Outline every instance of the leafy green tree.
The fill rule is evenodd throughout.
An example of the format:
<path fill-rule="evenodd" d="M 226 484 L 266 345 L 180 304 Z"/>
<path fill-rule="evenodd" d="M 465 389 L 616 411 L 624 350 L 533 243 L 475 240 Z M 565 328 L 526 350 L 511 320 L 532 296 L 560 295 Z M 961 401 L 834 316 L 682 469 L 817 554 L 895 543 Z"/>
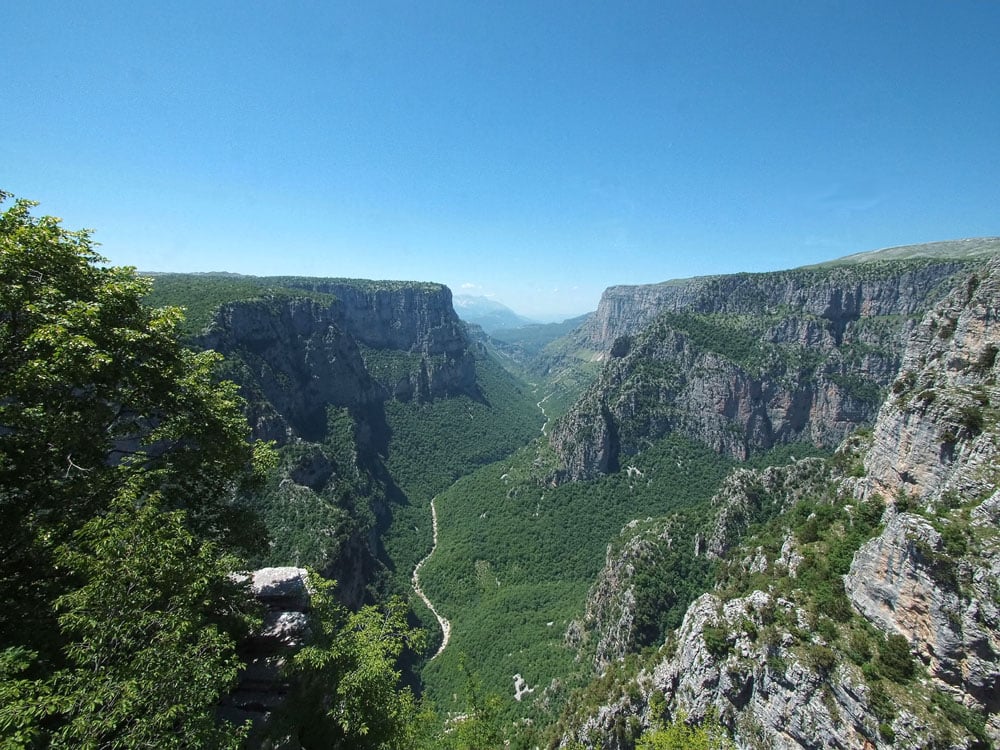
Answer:
<path fill-rule="evenodd" d="M 191 352 L 178 342 L 177 328 L 182 315 L 175 309 L 150 310 L 141 303 L 150 286 L 130 268 L 108 267 L 94 249 L 89 231 L 65 231 L 57 218 L 31 216 L 32 202 L 17 199 L 0 216 L 0 566 L 0 598 L 16 605 L 0 609 L 0 736 L 5 746 L 104 747 L 222 747 L 238 743 L 238 733 L 214 723 L 214 706 L 236 676 L 235 643 L 251 623 L 248 594 L 228 580 L 236 561 L 225 553 L 255 539 L 256 529 L 233 501 L 236 487 L 266 468 L 266 450 L 255 453 L 234 387 L 213 378 L 216 354 Z"/>
<path fill-rule="evenodd" d="M 686 715 L 680 712 L 668 726 L 661 728 L 648 730 L 637 741 L 636 750 L 730 750 L 735 747 L 722 726 L 715 720 L 710 717 L 699 725 L 688 725 Z"/>
<path fill-rule="evenodd" d="M 400 676 L 396 663 L 404 648 L 421 649 L 423 632 L 410 630 L 406 620 L 406 605 L 396 598 L 383 607 L 366 606 L 357 612 L 350 612 L 337 603 L 333 595 L 334 583 L 313 575 L 310 580 L 314 589 L 311 604 L 313 616 L 311 641 L 293 657 L 292 672 L 297 678 L 298 688 L 290 701 L 289 725 L 298 727 L 302 746 L 334 748 L 370 748 L 382 750 L 407 750 L 414 747 L 417 712 L 411 691 L 398 688 Z"/>

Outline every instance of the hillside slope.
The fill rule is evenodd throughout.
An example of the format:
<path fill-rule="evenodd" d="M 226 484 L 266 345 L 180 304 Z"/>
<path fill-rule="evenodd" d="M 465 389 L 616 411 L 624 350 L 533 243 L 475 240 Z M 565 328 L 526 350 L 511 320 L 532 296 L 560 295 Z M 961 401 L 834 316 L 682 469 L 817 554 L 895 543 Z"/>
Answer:
<path fill-rule="evenodd" d="M 678 628 L 646 662 L 580 693 L 563 719 L 562 745 L 630 749 L 641 730 L 683 714 L 696 721 L 715 714 L 743 748 L 898 747 L 986 748 L 1000 741 L 1000 613 L 995 592 L 1000 591 L 1000 471 L 1000 392 L 996 354 L 1000 341 L 1000 260 L 982 270 L 969 275 L 920 322 L 909 338 L 901 370 L 870 434 L 848 439 L 830 461 L 806 460 L 784 470 L 736 474 L 716 495 L 716 517 L 691 553 L 720 560 L 714 589 L 695 600 Z M 655 564 L 657 538 L 670 538 L 670 527 L 656 524 L 627 533 L 592 590 L 590 634 L 612 661 L 625 651 L 606 650 L 628 628 L 643 570 Z"/>
<path fill-rule="evenodd" d="M 530 394 L 481 347 L 470 341 L 452 306 L 450 289 L 438 284 L 359 280 L 171 274 L 155 276 L 152 302 L 184 304 L 193 309 L 192 342 L 200 347 L 213 349 L 225 356 L 220 373 L 240 385 L 254 437 L 278 442 L 282 463 L 266 488 L 246 500 L 264 519 L 271 535 L 271 553 L 258 564 L 309 565 L 340 581 L 339 595 L 351 605 L 404 588 L 414 562 L 430 547 L 429 502 L 433 494 L 476 466 L 509 453 L 537 434 L 541 419 Z M 397 538 L 387 551 L 383 543 L 387 535 Z"/>
<path fill-rule="evenodd" d="M 781 443 L 806 442 L 831 448 L 853 429 L 872 421 L 900 361 L 903 337 L 922 315 L 974 261 L 912 260 L 868 263 L 855 266 L 703 278 L 669 284 L 607 290 L 596 315 L 583 327 L 594 347 L 607 347 L 608 356 L 600 375 L 571 411 L 551 429 L 551 444 L 563 463 L 562 479 L 586 478 L 617 470 L 624 456 L 636 453 L 646 441 L 675 431 L 740 460 Z"/>

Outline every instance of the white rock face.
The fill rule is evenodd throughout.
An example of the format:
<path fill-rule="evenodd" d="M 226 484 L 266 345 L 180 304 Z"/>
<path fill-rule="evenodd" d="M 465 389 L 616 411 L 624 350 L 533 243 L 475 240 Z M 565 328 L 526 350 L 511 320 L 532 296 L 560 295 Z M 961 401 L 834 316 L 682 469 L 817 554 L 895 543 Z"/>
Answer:
<path fill-rule="evenodd" d="M 995 735 L 997 730 L 996 714 L 1000 706 L 1000 616 L 994 594 L 1000 589 L 1000 555 L 995 547 L 989 546 L 957 562 L 945 557 L 940 535 L 924 518 L 900 513 L 890 521 L 881 535 L 865 544 L 857 553 L 845 581 L 845 588 L 854 607 L 882 630 L 902 634 L 911 644 L 911 648 L 929 668 L 932 675 L 947 689 L 957 690 L 969 706 L 992 715 L 991 724 Z M 954 573 L 940 570 L 940 565 L 955 565 Z M 964 590 L 958 589 L 959 576 L 965 580 Z"/>
<path fill-rule="evenodd" d="M 247 743 L 247 748 L 260 747 L 260 733 L 272 720 L 274 712 L 284 704 L 289 691 L 289 685 L 281 671 L 289 655 L 307 643 L 310 636 L 307 614 L 310 608 L 311 598 L 307 569 L 294 567 L 271 567 L 254 571 L 248 576 L 252 593 L 265 606 L 264 621 L 260 631 L 252 635 L 242 648 L 247 660 L 236 687 L 223 702 L 219 710 L 219 715 L 239 725 L 249 720 L 254 729 Z"/>
<path fill-rule="evenodd" d="M 529 687 L 523 677 L 519 674 L 515 674 L 513 677 L 514 687 L 514 697 L 516 701 L 520 702 L 524 696 L 534 692 L 536 688 Z"/>
<path fill-rule="evenodd" d="M 994 747 L 1000 745 L 1000 442 L 1000 261 L 995 259 L 926 316 L 911 337 L 892 395 L 880 410 L 865 463 L 867 478 L 841 481 L 841 491 L 861 499 L 882 498 L 887 505 L 885 530 L 858 549 L 844 583 L 853 608 L 881 631 L 903 635 L 932 676 L 921 688 L 938 687 L 984 718 Z M 924 748 L 930 735 L 926 706 L 897 706 L 888 742 L 873 709 L 873 695 L 860 669 L 845 660 L 826 668 L 809 654 L 824 644 L 817 633 L 809 634 L 809 616 L 790 601 L 758 591 L 726 602 L 707 592 L 692 603 L 674 637 L 676 649 L 565 735 L 564 743 L 619 750 L 627 746 L 616 731 L 626 717 L 636 717 L 644 728 L 664 717 L 652 715 L 651 704 L 673 716 L 682 710 L 695 720 L 713 712 L 734 734 L 738 748 Z M 725 554 L 728 528 L 739 529 L 749 504 L 735 504 L 723 511 L 710 548 Z M 804 562 L 791 537 L 786 537 L 775 565 L 794 573 Z M 780 626 L 765 640 L 761 635 L 768 623 L 796 623 L 798 634 Z M 950 741 L 950 748 L 970 748 L 969 738 Z M 934 523 L 919 514 L 898 511 L 914 507 L 928 512 Z M 746 567 L 761 567 L 751 548 Z M 733 478 L 753 490 L 750 475 Z"/>
<path fill-rule="evenodd" d="M 673 716 L 680 710 L 697 721 L 712 712 L 735 732 L 737 746 L 797 750 L 801 748 L 859 748 L 920 747 L 920 726 L 912 725 L 914 718 L 902 711 L 892 726 L 897 730 L 895 746 L 882 741 L 869 702 L 869 692 L 858 669 L 839 665 L 829 677 L 797 658 L 795 651 L 779 644 L 763 644 L 744 628 L 748 622 L 758 631 L 778 606 L 797 619 L 799 614 L 789 602 L 777 602 L 767 593 L 755 591 L 745 597 L 724 602 L 712 594 L 704 594 L 691 605 L 677 634 L 677 652 L 659 663 L 651 672 L 642 673 L 636 681 L 637 691 L 628 692 L 587 719 L 564 743 L 574 739 L 589 747 L 621 750 L 612 730 L 621 716 L 638 715 L 646 727 L 654 722 L 649 709 L 652 695 L 660 694 Z M 707 628 L 717 628 L 728 633 L 729 652 L 721 655 L 710 650 L 705 638 Z M 600 745 L 589 738 L 601 736 Z"/>
<path fill-rule="evenodd" d="M 950 555 L 939 534 L 926 519 L 904 513 L 894 516 L 881 535 L 859 549 L 844 583 L 854 607 L 883 630 L 903 634 L 937 680 L 971 708 L 988 714 L 988 729 L 996 742 L 1000 742 L 1000 621 L 996 597 L 1000 587 L 1000 554 L 996 532 L 1000 515 L 1000 429 L 996 423 L 1000 401 L 1000 260 L 993 261 L 924 318 L 911 337 L 892 395 L 881 408 L 866 462 L 868 477 L 859 484 L 858 495 L 883 497 L 887 502 L 907 501 L 921 507 L 939 507 L 947 500 L 960 504 L 986 497 L 968 514 L 973 534 L 966 553 Z"/>
<path fill-rule="evenodd" d="M 254 571 L 252 575 L 251 589 L 256 598 L 270 609 L 284 608 L 293 611 L 302 612 L 308 609 L 310 596 L 307 580 L 308 573 L 304 568 L 292 567 L 269 567 Z"/>
<path fill-rule="evenodd" d="M 922 500 L 935 499 L 950 491 L 967 498 L 990 492 L 997 480 L 995 410 L 1000 404 L 1000 355 L 1000 259 L 948 296 L 943 303 L 926 315 L 911 337 L 898 376 L 879 413 L 874 430 L 873 444 L 866 460 L 868 477 L 864 491 L 890 499 L 902 493 Z"/>

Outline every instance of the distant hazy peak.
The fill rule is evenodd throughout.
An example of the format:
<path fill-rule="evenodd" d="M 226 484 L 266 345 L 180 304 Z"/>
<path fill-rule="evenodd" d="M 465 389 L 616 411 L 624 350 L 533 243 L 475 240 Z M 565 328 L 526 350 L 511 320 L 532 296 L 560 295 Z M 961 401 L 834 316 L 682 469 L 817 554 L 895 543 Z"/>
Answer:
<path fill-rule="evenodd" d="M 460 318 L 467 322 L 479 325 L 488 333 L 503 329 L 517 328 L 534 323 L 535 321 L 520 315 L 502 303 L 490 297 L 456 294 L 453 297 L 453 304 Z"/>
<path fill-rule="evenodd" d="M 1000 254 L 1000 237 L 982 237 L 951 240 L 892 247 L 857 253 L 811 266 L 804 266 L 807 268 L 864 263 L 874 261 L 901 260 L 920 258 L 957 259 L 971 259 Z"/>

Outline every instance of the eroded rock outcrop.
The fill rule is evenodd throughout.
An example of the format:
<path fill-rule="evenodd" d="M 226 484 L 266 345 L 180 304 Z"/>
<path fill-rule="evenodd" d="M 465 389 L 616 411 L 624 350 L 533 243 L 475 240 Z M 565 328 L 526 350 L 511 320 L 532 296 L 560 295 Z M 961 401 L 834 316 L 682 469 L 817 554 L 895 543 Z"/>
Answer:
<path fill-rule="evenodd" d="M 246 666 L 240 674 L 237 686 L 223 702 L 219 712 L 221 717 L 239 726 L 248 721 L 252 727 L 248 747 L 272 747 L 262 744 L 262 738 L 277 712 L 285 705 L 291 687 L 283 671 L 288 658 L 309 641 L 310 635 L 308 617 L 311 599 L 307 570 L 295 567 L 273 567 L 260 569 L 249 574 L 251 591 L 264 608 L 264 620 L 261 629 L 250 637 L 240 650 Z M 283 747 L 293 750 L 296 745 L 285 743 Z"/>
<path fill-rule="evenodd" d="M 609 352 L 603 371 L 569 414 L 552 426 L 549 440 L 564 464 L 562 479 L 583 479 L 618 470 L 622 457 L 639 451 L 643 442 L 676 431 L 739 460 L 782 443 L 803 441 L 832 448 L 857 427 L 873 422 L 886 388 L 898 370 L 904 337 L 919 315 L 946 293 L 956 273 L 971 266 L 957 261 L 910 261 L 900 263 L 715 277 L 644 287 L 611 289 L 584 330 L 590 345 Z"/>
<path fill-rule="evenodd" d="M 856 554 L 850 572 L 845 578 L 845 588 L 854 607 L 883 631 L 902 634 L 936 679 L 971 707 L 994 717 L 994 732 L 1000 727 L 995 716 L 1000 706 L 1000 612 L 994 594 L 1000 590 L 1000 557 L 994 530 L 984 528 L 984 547 L 957 557 L 947 551 L 940 535 L 926 518 L 904 513 L 892 517 L 882 534 L 864 545 Z M 985 509 L 978 509 L 981 517 L 986 515 Z"/>
<path fill-rule="evenodd" d="M 633 521 L 622 529 L 619 544 L 608 544 L 605 563 L 589 594 L 583 621 L 570 623 L 566 640 L 579 649 L 584 639 L 596 639 L 593 661 L 596 669 L 601 672 L 608 664 L 623 657 L 635 647 L 636 591 L 634 577 L 647 559 L 654 554 L 661 544 L 671 545 L 673 541 L 670 536 L 671 523 L 667 522 L 653 522 L 649 519 L 643 523 Z"/>
<path fill-rule="evenodd" d="M 995 432 L 1000 397 L 998 352 L 1000 348 L 1000 261 L 993 261 L 981 271 L 973 274 L 920 322 L 914 331 L 890 395 L 880 410 L 872 448 L 866 461 L 870 492 L 889 498 L 901 493 L 926 502 L 949 492 L 967 498 L 988 495 L 1000 475 L 995 459 L 998 454 Z"/>
<path fill-rule="evenodd" d="M 579 741 L 586 747 L 626 750 L 632 746 L 630 741 L 619 741 L 615 728 L 623 716 L 636 716 L 644 726 L 663 719 L 656 713 L 665 709 L 671 717 L 683 713 L 695 722 L 713 714 L 735 733 L 737 747 L 765 747 L 787 750 L 806 748 L 923 748 L 926 728 L 914 714 L 901 710 L 893 723 L 895 745 L 882 739 L 871 703 L 871 692 L 857 667 L 840 664 L 832 675 L 810 663 L 807 647 L 798 646 L 788 629 L 779 628 L 773 641 L 760 640 L 758 633 L 774 622 L 776 610 L 788 622 L 804 621 L 807 615 L 789 602 L 757 590 L 742 598 L 725 601 L 707 593 L 690 606 L 676 637 L 675 652 L 651 670 L 643 671 L 634 682 L 634 687 L 581 722 L 564 742 Z"/>
<path fill-rule="evenodd" d="M 229 361 L 226 375 L 241 385 L 248 402 L 249 418 L 255 437 L 285 442 L 294 437 L 315 441 L 323 439 L 327 428 L 327 406 L 350 409 L 363 431 L 377 438 L 382 420 L 381 405 L 386 399 L 429 400 L 463 394 L 478 397 L 474 358 L 466 332 L 451 306 L 451 292 L 443 285 L 390 282 L 344 281 L 316 279 L 273 279 L 277 286 L 302 290 L 303 297 L 285 294 L 223 304 L 198 340 L 199 345 L 221 352 Z"/>
<path fill-rule="evenodd" d="M 995 592 L 1000 591 L 1000 546 L 996 525 L 1000 494 L 996 491 L 1000 469 L 1000 430 L 997 423 L 999 396 L 996 354 L 1000 346 L 1000 261 L 994 261 L 953 291 L 941 305 L 926 316 L 911 337 L 901 370 L 874 428 L 872 446 L 866 458 L 867 478 L 859 485 L 859 495 L 876 496 L 899 508 L 915 508 L 924 514 L 898 513 L 890 519 L 881 535 L 860 549 L 844 582 L 854 608 L 885 630 L 905 636 L 935 678 L 971 707 L 988 715 L 994 737 L 1000 737 L 1000 619 Z"/>
<path fill-rule="evenodd" d="M 229 360 L 230 376 L 242 385 L 248 404 L 248 419 L 256 437 L 284 442 L 295 436 L 310 440 L 321 440 L 327 429 L 326 405 L 362 409 L 378 403 L 383 391 L 368 372 L 356 341 L 345 329 L 345 321 L 336 306 L 303 297 L 271 300 L 258 300 L 228 303 L 220 308 L 199 343 L 224 355 Z"/>
<path fill-rule="evenodd" d="M 1000 493 L 997 489 L 1000 430 L 997 407 L 997 308 L 1000 303 L 1000 261 L 993 261 L 965 280 L 917 325 L 908 341 L 900 373 L 868 439 L 853 437 L 831 463 L 844 473 L 831 478 L 836 488 L 828 502 L 847 515 L 825 533 L 844 535 L 853 521 L 885 507 L 884 526 L 856 550 L 843 583 L 848 602 L 867 622 L 860 631 L 850 613 L 826 613 L 797 580 L 813 561 L 799 548 L 810 538 L 806 525 L 787 527 L 778 556 L 773 535 L 768 555 L 751 539 L 738 540 L 759 503 L 760 478 L 742 471 L 729 478 L 732 502 L 720 505 L 715 532 L 703 537 L 701 549 L 716 549 L 738 573 L 776 571 L 781 587 L 724 599 L 711 592 L 695 600 L 659 657 L 601 706 L 572 721 L 563 741 L 579 740 L 587 747 L 630 748 L 636 731 L 622 732 L 629 716 L 642 728 L 683 712 L 696 720 L 712 712 L 733 733 L 738 747 L 812 748 L 989 747 L 1000 743 Z M 858 652 L 853 644 L 870 624 L 882 635 Z M 888 666 L 892 646 L 903 672 Z M 771 480 L 771 487 L 789 489 L 792 485 Z M 905 674 L 916 663 L 917 677 Z"/>
<path fill-rule="evenodd" d="M 685 532 L 676 521 L 660 519 L 630 522 L 622 529 L 618 540 L 607 548 L 605 563 L 588 595 L 583 621 L 571 625 L 571 632 L 581 634 L 575 647 L 593 641 L 593 659 L 596 670 L 603 671 L 611 662 L 619 660 L 642 644 L 637 643 L 636 617 L 642 594 L 636 584 L 636 577 L 653 575 L 663 556 L 663 549 L 683 544 L 696 547 L 694 552 L 711 560 L 720 560 L 740 541 L 751 524 L 764 522 L 782 512 L 804 497 L 820 497 L 830 484 L 831 476 L 826 461 L 809 457 L 783 466 L 770 467 L 763 470 L 737 469 L 727 478 L 711 500 L 713 515 L 695 531 L 689 528 Z M 748 567 L 765 567 L 775 562 L 789 568 L 797 564 L 795 548 L 788 539 L 787 549 L 782 550 L 783 557 L 769 562 L 758 554 L 757 559 L 748 561 Z"/>

